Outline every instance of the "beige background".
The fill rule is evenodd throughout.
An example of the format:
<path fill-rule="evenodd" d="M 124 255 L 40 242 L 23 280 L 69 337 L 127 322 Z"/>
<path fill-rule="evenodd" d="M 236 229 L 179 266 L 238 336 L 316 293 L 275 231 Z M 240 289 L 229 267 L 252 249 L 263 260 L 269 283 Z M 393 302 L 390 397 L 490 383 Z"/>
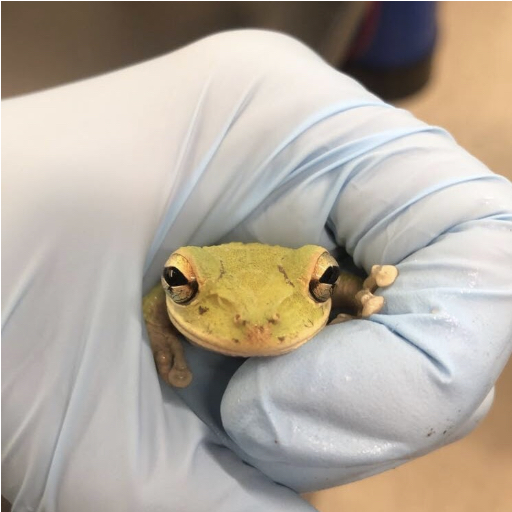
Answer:
<path fill-rule="evenodd" d="M 397 103 L 425 121 L 448 129 L 461 145 L 496 172 L 512 179 L 512 2 L 449 2 L 440 4 L 440 39 L 431 82 L 422 92 L 411 98 Z M 512 512 L 512 365 L 510 361 L 498 383 L 494 407 L 478 429 L 461 441 L 389 472 L 355 483 L 311 495 L 309 499 L 321 512 L 386 512 L 397 511 L 420 512 Z"/>
<path fill-rule="evenodd" d="M 429 123 L 446 127 L 462 145 L 496 172 L 512 178 L 512 2 L 447 2 L 440 5 L 440 37 L 431 83 L 416 96 L 398 103 Z M 512 366 L 510 362 L 498 383 L 496 402 L 489 416 L 474 433 L 462 441 L 394 470 L 360 482 L 310 495 L 309 500 L 322 512 L 384 512 L 393 511 L 426 512 L 461 511 L 510 512 L 512 508 Z M 140 2 L 135 2 L 122 11 L 124 18 L 120 18 L 120 4 L 108 2 L 94 6 L 87 3 L 76 3 L 74 9 L 60 25 L 70 22 L 74 29 L 67 34 L 69 45 L 64 48 L 56 33 L 43 30 L 41 3 L 25 13 L 24 24 L 38 43 L 28 40 L 15 23 L 6 23 L 21 12 L 3 3 L 2 94 L 6 96 L 95 73 L 148 57 L 147 52 L 160 52 L 167 42 L 158 39 L 174 29 L 177 39 L 194 35 L 181 33 L 180 24 L 173 26 L 171 17 L 158 16 L 159 22 L 147 18 Z M 133 39 L 132 33 L 148 29 L 154 34 L 153 40 Z M 218 22 L 211 18 L 211 31 L 225 28 L 225 23 L 236 23 L 236 18 Z M 37 52 L 42 46 L 54 54 L 53 62 L 43 59 Z M 50 7 L 57 24 L 62 13 L 57 3 Z M 91 38 L 79 52 L 81 37 Z M 98 20 L 93 11 L 101 8 L 104 12 Z M 196 11 L 185 12 L 182 16 L 193 18 Z M 95 35 L 87 31 L 91 23 L 95 28 Z M 313 26 L 310 43 L 317 36 Z M 321 16 L 329 16 L 323 5 Z M 21 52 L 29 62 L 18 59 Z M 166 10 L 165 2 L 157 8 Z"/>

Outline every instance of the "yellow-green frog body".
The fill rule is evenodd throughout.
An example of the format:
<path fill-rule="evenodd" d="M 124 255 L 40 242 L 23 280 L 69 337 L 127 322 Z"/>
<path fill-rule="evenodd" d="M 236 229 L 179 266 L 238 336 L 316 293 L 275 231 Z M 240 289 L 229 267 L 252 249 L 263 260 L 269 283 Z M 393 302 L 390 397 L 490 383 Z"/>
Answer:
<path fill-rule="evenodd" d="M 353 303 L 360 316 L 368 316 L 382 307 L 382 298 L 373 296 L 371 292 L 376 288 L 376 283 L 367 281 L 367 286 L 358 278 L 349 274 L 340 275 L 338 263 L 322 246 L 308 245 L 296 249 L 260 244 L 231 243 L 212 247 L 183 247 L 174 252 L 166 262 L 161 281 L 143 300 L 143 310 L 158 371 L 169 384 L 181 387 L 188 385 L 192 376 L 186 364 L 182 349 L 172 325 L 191 342 L 209 350 L 232 356 L 271 356 L 283 354 L 297 348 L 323 329 L 328 320 L 333 300 Z"/>

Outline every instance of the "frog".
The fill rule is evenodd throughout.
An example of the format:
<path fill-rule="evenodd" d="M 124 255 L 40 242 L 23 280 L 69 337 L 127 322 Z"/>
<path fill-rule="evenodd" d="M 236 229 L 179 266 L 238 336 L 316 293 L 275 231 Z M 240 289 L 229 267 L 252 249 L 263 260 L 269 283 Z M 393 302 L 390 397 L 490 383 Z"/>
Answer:
<path fill-rule="evenodd" d="M 228 356 L 241 357 L 260 357 L 279 356 L 295 350 L 311 339 L 327 326 L 355 319 L 364 319 L 381 311 L 384 305 L 384 297 L 373 294 L 378 288 L 390 286 L 397 278 L 398 270 L 394 265 L 373 265 L 369 275 L 364 279 L 353 274 L 341 271 L 337 261 L 325 248 L 318 245 L 309 245 L 293 248 L 257 243 L 230 242 L 225 244 L 201 247 L 185 246 L 174 251 L 165 263 L 160 281 L 143 299 L 142 310 L 157 371 L 164 381 L 172 387 L 183 388 L 191 384 L 193 376 L 187 363 L 180 333 L 191 343 L 205 349 Z M 331 311 L 342 311 L 332 318 Z"/>

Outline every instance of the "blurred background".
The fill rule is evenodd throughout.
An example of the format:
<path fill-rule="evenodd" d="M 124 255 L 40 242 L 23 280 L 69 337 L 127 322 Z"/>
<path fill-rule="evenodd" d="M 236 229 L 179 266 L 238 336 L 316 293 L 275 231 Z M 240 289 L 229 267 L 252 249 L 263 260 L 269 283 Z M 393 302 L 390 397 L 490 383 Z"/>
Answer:
<path fill-rule="evenodd" d="M 462 146 L 496 172 L 512 179 L 512 2 L 281 2 L 2 2 L 2 98 L 12 97 L 103 73 L 165 53 L 211 33 L 232 28 L 257 27 L 283 31 L 300 39 L 313 48 L 335 67 L 354 76 L 375 93 L 431 124 L 445 127 Z M 512 366 L 509 362 L 497 385 L 495 405 L 480 427 L 466 439 L 396 469 L 356 483 L 308 495 L 307 499 L 322 512 L 386 512 L 398 510 L 417 512 L 466 511 L 511 512 L 512 505 Z"/>

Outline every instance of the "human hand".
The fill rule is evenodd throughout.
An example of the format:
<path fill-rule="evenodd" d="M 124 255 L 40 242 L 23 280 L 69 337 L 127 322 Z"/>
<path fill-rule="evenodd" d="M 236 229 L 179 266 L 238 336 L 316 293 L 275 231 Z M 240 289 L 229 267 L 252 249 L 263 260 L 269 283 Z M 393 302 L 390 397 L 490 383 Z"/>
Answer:
<path fill-rule="evenodd" d="M 509 354 L 511 287 L 511 186 L 461 150 L 448 136 L 381 102 L 351 80 L 335 72 L 301 44 L 277 34 L 252 31 L 221 34 L 164 57 L 113 74 L 4 104 L 4 222 L 3 493 L 19 507 L 43 505 L 47 510 L 131 510 L 155 507 L 185 510 L 255 508 L 309 508 L 293 491 L 272 483 L 271 479 L 300 491 L 327 487 L 373 474 L 432 450 L 467 433 L 489 408 L 492 387 Z M 243 363 L 190 347 L 186 351 L 196 379 L 181 395 L 191 411 L 157 378 L 140 314 L 140 298 L 157 280 L 167 255 L 182 244 L 203 245 L 237 239 L 296 246 L 312 242 L 331 248 L 343 244 L 365 270 L 375 263 L 398 264 L 401 278 L 386 291 L 387 311 L 368 320 L 330 326 L 298 351 L 275 359 L 253 359 Z"/>

